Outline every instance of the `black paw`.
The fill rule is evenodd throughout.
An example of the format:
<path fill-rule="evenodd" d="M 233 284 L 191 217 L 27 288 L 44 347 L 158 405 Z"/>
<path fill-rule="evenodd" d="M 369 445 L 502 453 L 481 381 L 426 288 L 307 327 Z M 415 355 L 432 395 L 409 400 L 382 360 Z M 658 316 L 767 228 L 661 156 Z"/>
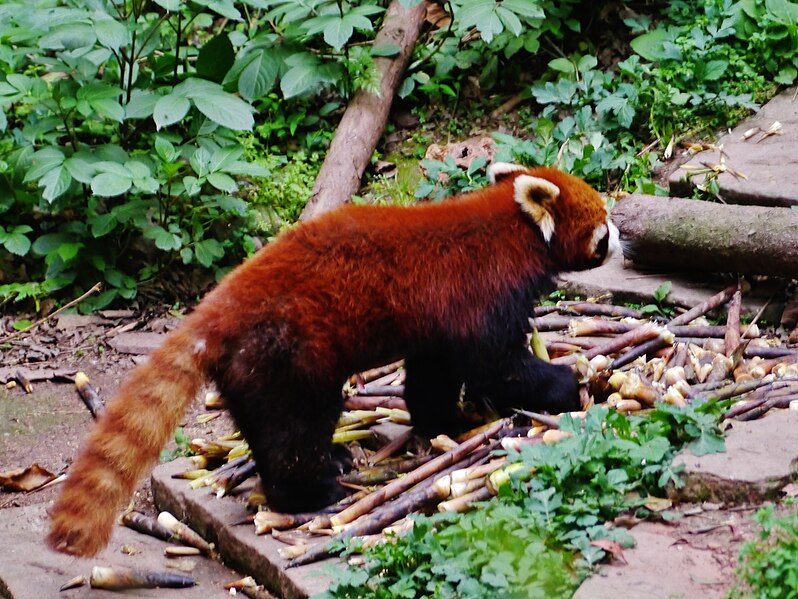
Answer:
<path fill-rule="evenodd" d="M 351 453 L 347 447 L 341 444 L 334 444 L 330 452 L 330 463 L 333 475 L 337 476 L 338 475 L 344 474 L 352 470 L 353 460 Z"/>
<path fill-rule="evenodd" d="M 270 508 L 276 511 L 287 513 L 313 512 L 332 504 L 345 497 L 347 493 L 333 477 L 318 480 L 288 481 L 275 481 L 265 486 L 266 500 Z"/>

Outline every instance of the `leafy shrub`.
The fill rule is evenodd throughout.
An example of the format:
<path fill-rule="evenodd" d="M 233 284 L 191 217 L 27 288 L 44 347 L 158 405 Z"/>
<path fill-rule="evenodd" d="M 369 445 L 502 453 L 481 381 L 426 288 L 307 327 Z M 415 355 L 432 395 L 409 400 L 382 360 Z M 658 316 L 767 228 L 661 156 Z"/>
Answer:
<path fill-rule="evenodd" d="M 737 570 L 737 575 L 746 586 L 744 595 L 761 599 L 785 599 L 798 596 L 798 511 L 794 501 L 786 504 L 792 511 L 782 516 L 777 515 L 773 506 L 762 508 L 755 514 L 754 520 L 762 527 L 757 539 L 746 542 L 741 549 L 739 557 L 740 564 Z"/>
<path fill-rule="evenodd" d="M 678 408 L 661 403 L 646 417 L 631 417 L 597 406 L 588 411 L 584 421 L 563 415 L 560 428 L 573 436 L 551 445 L 539 444 L 524 447 L 520 453 L 509 452 L 509 484 L 500 485 L 499 496 L 468 513 L 414 517 L 414 531 L 390 544 L 365 551 L 365 567 L 338 573 L 326 597 L 380 598 L 385 597 L 518 597 L 569 596 L 589 567 L 604 558 L 608 540 L 629 547 L 634 541 L 626 530 L 604 525 L 621 512 L 633 512 L 641 518 L 651 514 L 646 506 L 669 484 L 682 485 L 679 473 L 671 464 L 675 452 L 687 445 L 694 454 L 722 451 L 725 445 L 717 424 L 725 404 L 711 402 Z"/>

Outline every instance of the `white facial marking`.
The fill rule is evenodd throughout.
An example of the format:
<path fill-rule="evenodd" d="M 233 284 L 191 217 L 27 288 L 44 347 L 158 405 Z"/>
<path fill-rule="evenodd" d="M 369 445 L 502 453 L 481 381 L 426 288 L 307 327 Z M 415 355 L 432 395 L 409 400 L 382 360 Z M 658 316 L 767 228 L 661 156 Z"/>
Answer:
<path fill-rule="evenodd" d="M 195 342 L 194 346 L 193 351 L 196 354 L 200 354 L 206 351 L 206 343 L 204 339 L 200 339 Z"/>

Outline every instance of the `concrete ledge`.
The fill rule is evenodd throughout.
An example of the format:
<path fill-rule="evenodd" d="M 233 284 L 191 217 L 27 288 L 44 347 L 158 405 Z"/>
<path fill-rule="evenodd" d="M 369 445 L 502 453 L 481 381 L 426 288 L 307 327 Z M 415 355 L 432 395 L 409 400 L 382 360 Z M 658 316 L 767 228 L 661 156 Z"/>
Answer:
<path fill-rule="evenodd" d="M 330 570 L 338 566 L 338 560 L 330 559 L 318 563 L 285 570 L 286 561 L 278 553 L 278 549 L 287 546 L 268 535 L 259 536 L 255 534 L 253 525 L 234 525 L 247 517 L 244 497 L 252 487 L 252 483 L 243 485 L 237 497 L 217 498 L 208 488 L 193 490 L 189 488 L 186 480 L 173 479 L 172 475 L 190 469 L 189 462 L 183 458 L 157 467 L 152 474 L 152 492 L 157 506 L 162 510 L 167 510 L 199 532 L 208 540 L 216 543 L 216 547 L 225 562 L 252 576 L 285 599 L 304 599 L 326 590 L 330 582 Z"/>

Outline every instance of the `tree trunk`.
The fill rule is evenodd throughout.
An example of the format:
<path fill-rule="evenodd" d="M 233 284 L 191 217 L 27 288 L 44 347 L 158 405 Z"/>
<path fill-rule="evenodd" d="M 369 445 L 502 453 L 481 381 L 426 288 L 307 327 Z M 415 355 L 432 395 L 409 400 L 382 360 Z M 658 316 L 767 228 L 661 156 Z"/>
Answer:
<path fill-rule="evenodd" d="M 624 256 L 636 264 L 672 270 L 697 271 L 732 272 L 773 275 L 793 278 L 798 277 L 798 211 L 780 207 L 772 208 L 719 204 L 693 200 L 637 195 L 632 195 L 620 201 L 613 210 L 613 220 L 620 230 Z"/>
<path fill-rule="evenodd" d="M 399 46 L 400 53 L 392 57 L 380 57 L 373 59 L 380 76 L 380 96 L 361 90 L 357 91 L 342 117 L 328 153 L 316 179 L 310 200 L 300 216 L 300 220 L 306 220 L 344 204 L 359 188 L 361 179 L 386 124 L 394 95 L 400 83 L 425 19 L 427 2 L 422 2 L 408 10 L 402 7 L 400 0 L 392 0 L 387 10 L 383 24 L 374 42 L 375 46 L 390 44 Z"/>

